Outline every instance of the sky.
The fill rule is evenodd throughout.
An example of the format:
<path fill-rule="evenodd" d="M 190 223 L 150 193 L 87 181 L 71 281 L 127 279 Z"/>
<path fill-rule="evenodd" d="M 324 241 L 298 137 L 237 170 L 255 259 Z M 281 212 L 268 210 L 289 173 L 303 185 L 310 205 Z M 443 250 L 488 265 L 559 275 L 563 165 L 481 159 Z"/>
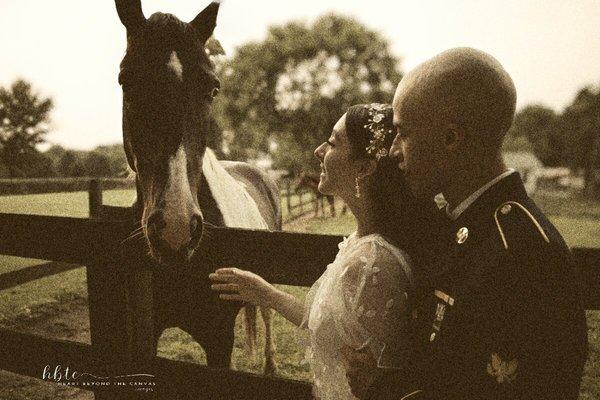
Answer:
<path fill-rule="evenodd" d="M 446 49 L 459 46 L 474 46 L 495 56 L 513 77 L 518 93 L 518 107 L 533 103 L 544 104 L 560 112 L 584 85 L 600 85 L 600 0 L 426 0 L 414 1 L 394 0 L 376 1 L 354 0 L 226 0 L 221 6 L 215 35 L 230 57 L 236 47 L 250 40 L 259 40 L 265 37 L 268 26 L 298 19 L 309 22 L 329 11 L 355 17 L 370 28 L 380 32 L 389 42 L 393 53 L 402 60 L 401 70 L 406 71 L 430 57 Z M 121 142 L 121 91 L 117 82 L 118 66 L 125 50 L 125 31 L 117 16 L 113 0 L 0 0 L 0 85 L 6 86 L 18 78 L 28 79 L 39 94 L 52 97 L 55 102 L 48 142 L 76 149 L 90 149 L 101 144 Z M 142 6 L 147 17 L 157 11 L 172 13 L 188 22 L 211 1 L 205 0 L 145 0 Z"/>

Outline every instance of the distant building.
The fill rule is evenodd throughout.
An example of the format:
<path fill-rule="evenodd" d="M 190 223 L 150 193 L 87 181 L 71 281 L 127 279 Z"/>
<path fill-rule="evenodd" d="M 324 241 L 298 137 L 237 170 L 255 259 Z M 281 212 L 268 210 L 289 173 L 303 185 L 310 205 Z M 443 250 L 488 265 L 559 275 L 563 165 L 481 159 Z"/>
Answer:
<path fill-rule="evenodd" d="M 520 173 L 526 190 L 529 195 L 533 194 L 537 187 L 538 179 L 544 167 L 543 163 L 531 152 L 527 151 L 503 151 L 504 160 L 507 166 L 514 169 Z"/>

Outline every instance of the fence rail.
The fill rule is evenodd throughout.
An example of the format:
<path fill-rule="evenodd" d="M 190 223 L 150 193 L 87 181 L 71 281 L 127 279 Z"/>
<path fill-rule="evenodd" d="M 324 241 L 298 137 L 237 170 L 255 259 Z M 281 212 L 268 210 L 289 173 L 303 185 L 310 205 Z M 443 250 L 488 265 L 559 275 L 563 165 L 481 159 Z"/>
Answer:
<path fill-rule="evenodd" d="M 146 257 L 143 243 L 124 240 L 134 228 L 129 208 L 101 206 L 101 199 L 90 197 L 94 218 L 87 219 L 11 214 L 0 214 L 0 254 L 49 260 L 55 262 L 86 265 L 90 314 L 91 345 L 63 340 L 53 340 L 37 336 L 0 329 L 0 368 L 40 379 L 43 366 L 49 364 L 71 365 L 98 376 L 115 375 L 127 372 L 151 371 L 157 378 L 157 389 L 150 394 L 120 390 L 111 392 L 104 388 L 91 387 L 97 399 L 116 400 L 146 398 L 171 399 L 199 398 L 224 399 L 311 399 L 310 386 L 307 382 L 286 379 L 268 378 L 261 375 L 227 370 L 218 370 L 198 365 L 155 357 L 155 351 L 149 339 L 152 332 L 152 292 L 149 288 L 153 270 L 159 267 Z M 206 276 L 207 268 L 224 265 L 241 267 L 257 273 L 274 283 L 309 287 L 322 273 L 327 265 L 336 255 L 340 236 L 261 231 L 205 226 L 206 235 L 185 273 Z M 600 249 L 576 249 L 572 253 L 584 277 L 581 284 L 586 309 L 600 309 Z M 26 279 L 26 273 L 20 277 L 14 275 L 9 279 L 0 278 L 0 288 L 8 287 L 6 282 L 18 283 Z M 32 276 L 48 273 L 52 269 L 40 267 Z"/>
<path fill-rule="evenodd" d="M 0 196 L 11 195 L 37 194 L 84 191 L 88 190 L 91 181 L 102 182 L 103 189 L 131 189 L 135 188 L 135 182 L 133 179 L 121 178 L 103 178 L 81 177 L 74 177 L 70 178 L 38 178 L 16 179 L 0 179 Z"/>
<path fill-rule="evenodd" d="M 226 370 L 211 369 L 205 366 L 155 357 L 152 371 L 158 378 L 156 396 L 161 399 L 254 399 L 264 399 L 266 387 L 273 399 L 311 399 L 310 386 L 305 382 L 296 380 L 261 376 L 256 374 Z M 69 366 L 72 371 L 85 371 L 98 376 L 105 376 L 107 372 L 102 360 L 97 357 L 91 345 L 64 340 L 48 339 L 38 335 L 17 332 L 0 328 L 0 365 L 4 369 L 17 374 L 38 378 L 42 376 L 43 366 L 51 366 L 51 371 L 58 365 L 65 367 Z M 101 386 L 78 386 L 85 390 L 104 391 Z M 15 358 L 15 349 L 19 349 L 19 356 Z M 130 397 L 139 395 L 129 392 Z M 107 396 L 112 394 L 105 389 Z M 121 387 L 120 391 L 128 389 Z M 244 390 L 240 391 L 241 386 Z"/>
<path fill-rule="evenodd" d="M 285 207 L 286 215 L 285 221 L 288 222 L 297 218 L 316 208 L 318 199 L 314 192 L 307 190 L 296 190 L 292 189 L 292 183 L 290 179 L 283 179 L 279 185 L 283 188 L 281 192 L 281 200 L 282 208 Z M 306 205 L 312 205 L 312 207 L 306 209 Z"/>

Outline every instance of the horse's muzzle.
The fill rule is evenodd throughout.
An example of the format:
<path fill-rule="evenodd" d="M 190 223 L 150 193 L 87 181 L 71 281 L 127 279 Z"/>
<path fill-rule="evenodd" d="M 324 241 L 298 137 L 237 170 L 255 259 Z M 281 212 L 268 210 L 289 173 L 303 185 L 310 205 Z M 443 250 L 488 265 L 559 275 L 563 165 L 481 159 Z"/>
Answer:
<path fill-rule="evenodd" d="M 203 223 L 202 216 L 198 214 L 193 215 L 188 224 L 184 224 L 185 228 L 176 225 L 172 226 L 167 226 L 162 210 L 155 210 L 149 217 L 147 223 L 146 235 L 149 243 L 152 256 L 163 264 L 181 264 L 189 261 L 200 242 L 203 232 Z M 189 234 L 179 230 L 189 228 Z M 170 228 L 170 232 L 165 230 Z"/>

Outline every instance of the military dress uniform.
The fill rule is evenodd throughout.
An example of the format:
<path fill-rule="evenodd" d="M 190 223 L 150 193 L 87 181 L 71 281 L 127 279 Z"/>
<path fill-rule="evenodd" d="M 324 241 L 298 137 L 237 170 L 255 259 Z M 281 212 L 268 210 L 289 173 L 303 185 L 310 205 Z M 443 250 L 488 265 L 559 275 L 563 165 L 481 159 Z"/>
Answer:
<path fill-rule="evenodd" d="M 577 399 L 587 351 L 587 333 L 585 316 L 579 295 L 579 280 L 571 260 L 569 251 L 562 237 L 527 195 L 518 173 L 514 172 L 496 183 L 482 194 L 454 221 L 448 220 L 440 230 L 439 245 L 422 276 L 413 302 L 411 352 L 404 370 L 385 373 L 376 380 L 369 390 L 367 399 L 558 399 Z"/>

